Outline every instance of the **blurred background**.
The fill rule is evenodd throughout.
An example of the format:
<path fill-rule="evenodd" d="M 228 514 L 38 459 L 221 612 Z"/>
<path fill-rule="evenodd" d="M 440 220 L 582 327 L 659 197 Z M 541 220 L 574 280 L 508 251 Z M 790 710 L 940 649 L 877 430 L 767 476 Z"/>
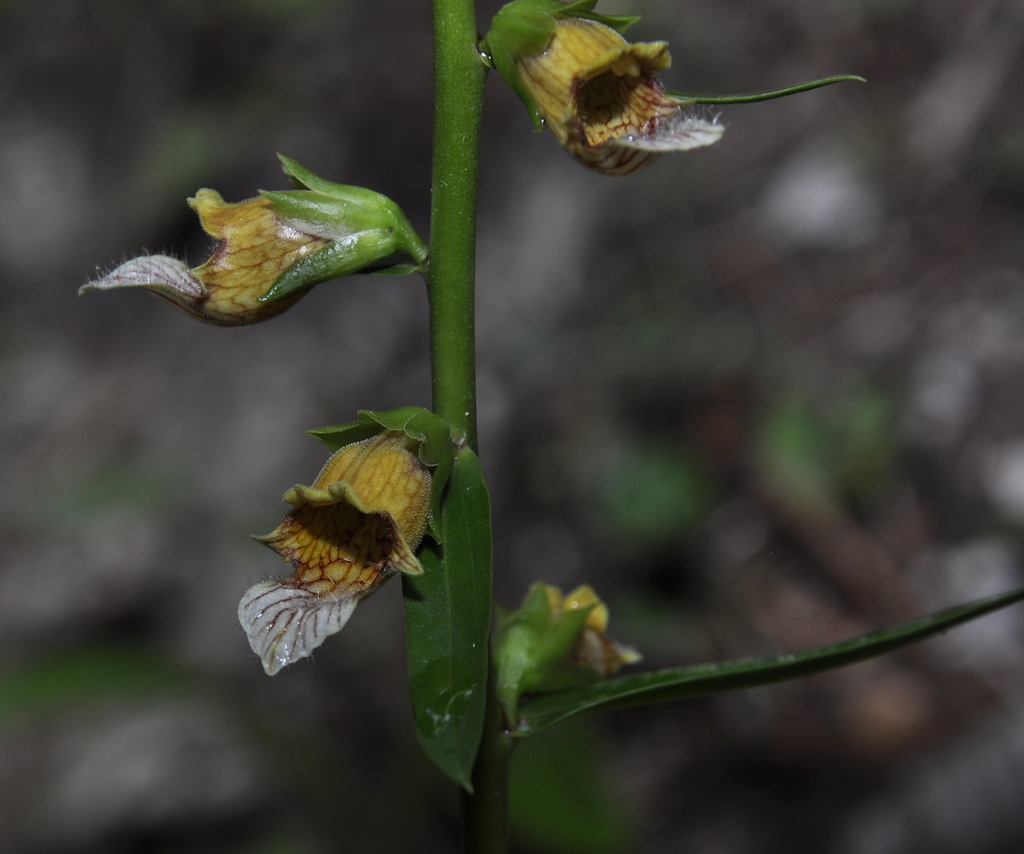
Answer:
<path fill-rule="evenodd" d="M 612 608 L 611 635 L 644 651 L 644 668 L 771 654 L 827 643 L 1018 585 L 1024 502 L 1024 8 L 1018 0 L 607 0 L 603 12 L 643 14 L 631 37 L 670 40 L 675 65 L 663 78 L 670 89 L 714 94 L 769 89 L 842 72 L 869 79 L 768 103 L 721 108 L 728 131 L 716 147 L 661 159 L 634 178 L 607 178 L 576 166 L 493 76 L 488 85 L 479 246 L 480 442 L 494 497 L 498 602 L 514 607 L 532 580 L 595 586 Z M 76 297 L 77 286 L 142 251 L 175 253 L 198 265 L 211 249 L 184 199 L 206 185 L 233 201 L 285 186 L 274 152 L 284 152 L 328 179 L 371 187 L 397 199 L 424 235 L 428 228 L 431 95 L 428 4 L 424 0 L 8 1 L 0 4 L 0 508 L 0 824 L 6 852 L 220 852 L 455 851 L 459 796 L 420 754 L 408 713 L 399 585 L 384 588 L 310 661 L 266 678 L 235 620 L 244 588 L 285 568 L 247 535 L 275 528 L 288 486 L 311 482 L 327 454 L 303 430 L 350 420 L 357 409 L 429 404 L 425 296 L 419 279 L 358 277 L 323 285 L 284 316 L 254 328 L 205 327 L 141 291 Z M 1024 614 L 1019 607 L 884 659 L 792 684 L 565 723 L 521 747 L 515 763 L 515 850 L 524 854 L 783 854 L 1008 854 L 1024 849 Z M 500 3 L 479 3 L 482 29 Z"/>

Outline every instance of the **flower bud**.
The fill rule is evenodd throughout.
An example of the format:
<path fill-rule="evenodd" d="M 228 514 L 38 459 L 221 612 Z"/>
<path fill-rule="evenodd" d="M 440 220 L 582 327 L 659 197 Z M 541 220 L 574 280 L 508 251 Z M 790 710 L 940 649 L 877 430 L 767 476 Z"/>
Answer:
<path fill-rule="evenodd" d="M 204 264 L 191 270 L 180 260 L 165 255 L 143 256 L 126 262 L 99 279 L 84 285 L 78 293 L 127 287 L 141 287 L 166 299 L 179 308 L 204 321 L 218 325 L 241 325 L 263 321 L 284 311 L 301 297 L 301 291 L 286 299 L 262 303 L 259 298 L 269 290 L 284 272 L 299 260 L 328 246 L 330 240 L 297 230 L 277 217 L 270 199 L 259 197 L 238 203 L 228 203 L 213 189 L 201 189 L 188 202 L 199 217 L 204 230 L 219 241 L 211 256 Z"/>
<path fill-rule="evenodd" d="M 500 619 L 496 635 L 497 690 L 509 725 L 513 727 L 520 695 L 563 690 L 613 675 L 625 664 L 636 663 L 642 657 L 635 650 L 611 641 L 605 634 L 608 622 L 608 609 L 589 585 L 582 585 L 565 596 L 557 587 L 538 582 L 531 587 L 520 609 L 503 615 Z"/>
<path fill-rule="evenodd" d="M 258 197 L 237 203 L 226 203 L 215 190 L 201 189 L 188 201 L 207 233 L 219 241 L 208 261 L 190 270 L 183 261 L 164 255 L 144 256 L 133 259 L 80 288 L 79 292 L 141 286 L 198 318 L 219 325 L 243 325 L 265 320 L 287 309 L 317 283 L 361 271 L 401 251 L 409 254 L 418 265 L 426 258 L 426 248 L 395 203 L 383 195 L 363 188 L 342 186 L 319 178 L 293 161 L 282 157 L 284 170 L 301 189 L 282 192 L 265 191 Z M 416 265 L 400 264 L 386 268 L 392 272 L 411 272 Z"/>
<path fill-rule="evenodd" d="M 523 100 L 537 124 L 545 123 L 571 155 L 585 166 L 606 174 L 630 174 L 646 165 L 662 152 L 687 150 L 715 143 L 725 130 L 720 124 L 689 111 L 694 101 L 668 95 L 654 75 L 671 65 L 667 42 L 630 43 L 620 34 L 637 19 L 598 15 L 590 11 L 595 3 L 590 0 L 566 4 L 551 0 L 514 0 L 496 15 L 485 44 L 498 71 Z"/>
<path fill-rule="evenodd" d="M 289 578 L 255 584 L 243 596 L 237 613 L 251 645 L 269 675 L 314 651 L 325 639 L 343 628 L 360 600 L 372 594 L 395 573 L 421 574 L 422 568 L 414 553 L 427 528 L 432 475 L 414 450 L 415 443 L 402 433 L 390 431 L 340 448 L 329 460 L 311 486 L 296 485 L 283 498 L 294 507 L 274 532 L 256 539 L 278 553 L 295 570 Z"/>

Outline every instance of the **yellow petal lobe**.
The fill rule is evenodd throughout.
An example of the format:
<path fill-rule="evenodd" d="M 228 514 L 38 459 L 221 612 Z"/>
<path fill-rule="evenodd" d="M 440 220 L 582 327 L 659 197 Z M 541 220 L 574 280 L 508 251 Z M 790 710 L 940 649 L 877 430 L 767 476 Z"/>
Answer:
<path fill-rule="evenodd" d="M 198 215 L 205 232 L 220 241 L 207 261 L 191 272 L 207 288 L 207 297 L 192 307 L 181 305 L 200 319 L 226 325 L 240 325 L 264 320 L 283 311 L 303 295 L 260 303 L 259 298 L 269 290 L 280 275 L 303 257 L 327 245 L 330 241 L 294 229 L 277 218 L 268 199 L 260 197 L 237 203 L 228 203 L 213 189 L 201 189 L 187 202 Z"/>

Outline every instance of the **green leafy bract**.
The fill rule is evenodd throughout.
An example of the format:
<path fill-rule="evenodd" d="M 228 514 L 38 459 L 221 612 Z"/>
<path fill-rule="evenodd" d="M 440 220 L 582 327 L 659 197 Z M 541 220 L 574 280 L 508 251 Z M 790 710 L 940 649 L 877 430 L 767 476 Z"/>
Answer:
<path fill-rule="evenodd" d="M 388 197 L 363 187 L 338 184 L 319 177 L 292 159 L 279 155 L 284 170 L 296 189 L 288 191 L 260 191 L 273 205 L 275 215 L 284 223 L 299 230 L 331 241 L 324 247 L 300 259 L 283 272 L 259 301 L 268 302 L 287 297 L 323 281 L 360 272 L 379 272 L 381 266 L 390 272 L 400 274 L 418 270 L 427 257 L 427 248 L 396 203 Z M 413 264 L 387 260 L 399 254 L 407 254 L 415 260 Z"/>
<path fill-rule="evenodd" d="M 526 736 L 578 714 L 681 699 L 707 694 L 753 687 L 809 676 L 882 655 L 1024 600 L 1024 588 L 1018 590 L 944 610 L 905 624 L 810 650 L 760 659 L 746 659 L 668 669 L 610 679 L 562 692 L 543 695 L 520 703 L 516 735 Z"/>
<path fill-rule="evenodd" d="M 418 554 L 425 573 L 417 577 L 403 576 L 409 683 L 415 725 L 421 745 L 437 766 L 466 789 L 472 791 L 471 774 L 482 735 L 488 673 L 488 634 L 491 616 L 491 558 L 490 501 L 481 465 L 473 450 L 463 446 L 456 455 L 440 513 L 440 543 L 426 543 Z"/>
<path fill-rule="evenodd" d="M 787 96 L 842 82 L 866 82 L 865 78 L 858 75 L 838 75 L 807 82 L 780 89 L 763 92 L 727 95 L 706 95 L 669 91 L 665 93 L 684 104 L 700 103 L 705 104 L 722 104 L 758 102 Z"/>

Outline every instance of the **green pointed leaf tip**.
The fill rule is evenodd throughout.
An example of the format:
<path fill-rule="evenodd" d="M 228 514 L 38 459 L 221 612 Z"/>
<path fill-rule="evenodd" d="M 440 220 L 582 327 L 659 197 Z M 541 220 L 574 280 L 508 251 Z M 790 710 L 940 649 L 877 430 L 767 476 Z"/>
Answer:
<path fill-rule="evenodd" d="M 418 444 L 418 456 L 422 462 L 433 469 L 432 476 L 428 531 L 435 541 L 440 544 L 442 535 L 440 523 L 442 497 L 451 472 L 455 449 L 447 422 L 439 416 L 424 408 L 409 406 L 385 411 L 360 410 L 356 421 L 307 431 L 309 435 L 316 437 L 333 453 L 345 446 L 380 434 L 385 431 L 403 432 Z"/>
<path fill-rule="evenodd" d="M 680 101 L 689 104 L 697 103 L 710 104 L 749 103 L 784 97 L 802 92 L 808 91 L 841 82 L 856 82 L 867 83 L 866 79 L 857 75 L 839 75 L 803 83 L 781 89 L 757 93 L 752 93 L 729 95 L 705 95 L 668 91 L 668 95 Z"/>
<path fill-rule="evenodd" d="M 754 687 L 810 676 L 876 657 L 930 637 L 1024 600 L 1024 588 L 941 611 L 902 625 L 810 650 L 760 659 L 747 659 L 675 668 L 604 680 L 579 688 L 529 699 L 521 703 L 515 735 L 526 736 L 566 719 L 582 713 L 676 700 L 708 694 Z"/>
<path fill-rule="evenodd" d="M 292 186 L 296 189 L 314 189 L 329 193 L 333 186 L 333 182 L 329 182 L 302 166 L 296 161 L 278 152 L 277 156 L 282 166 L 282 170 L 291 180 Z"/>
<path fill-rule="evenodd" d="M 443 546 L 429 543 L 419 551 L 424 574 L 415 578 L 403 576 L 410 695 L 418 737 L 425 751 L 441 770 L 471 792 L 470 778 L 482 734 L 488 672 L 488 634 L 491 616 L 491 556 L 490 501 L 480 462 L 472 450 L 464 446 L 455 458 L 440 516 Z"/>

